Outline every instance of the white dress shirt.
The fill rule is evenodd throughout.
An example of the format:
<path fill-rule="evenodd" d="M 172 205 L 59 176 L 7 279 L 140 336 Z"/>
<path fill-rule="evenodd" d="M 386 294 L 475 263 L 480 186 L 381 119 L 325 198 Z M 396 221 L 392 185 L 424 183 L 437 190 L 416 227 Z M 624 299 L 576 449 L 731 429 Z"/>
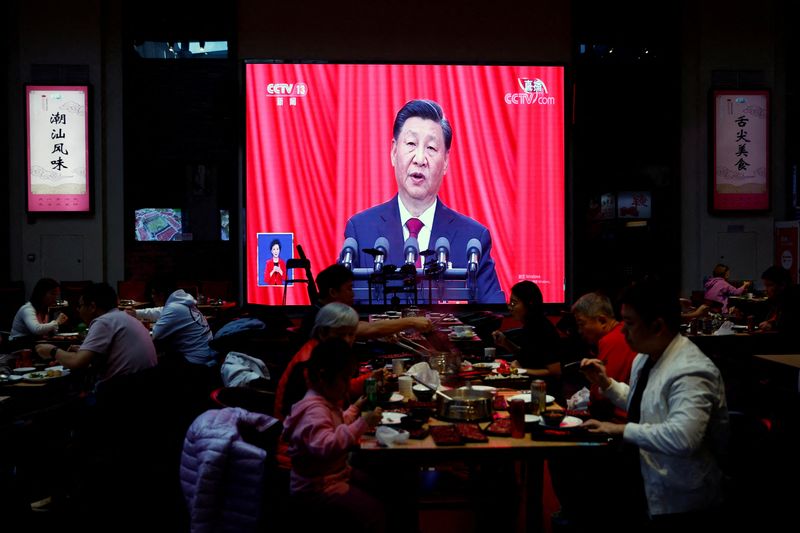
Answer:
<path fill-rule="evenodd" d="M 417 238 L 420 252 L 424 251 L 429 249 L 431 234 L 435 211 L 438 203 L 438 197 L 431 206 L 424 211 L 420 216 L 414 217 L 406 208 L 398 195 L 399 212 L 403 230 L 404 241 L 408 239 L 410 235 L 409 229 L 406 225 L 407 221 L 412 218 L 418 218 L 424 224 L 419 233 Z"/>

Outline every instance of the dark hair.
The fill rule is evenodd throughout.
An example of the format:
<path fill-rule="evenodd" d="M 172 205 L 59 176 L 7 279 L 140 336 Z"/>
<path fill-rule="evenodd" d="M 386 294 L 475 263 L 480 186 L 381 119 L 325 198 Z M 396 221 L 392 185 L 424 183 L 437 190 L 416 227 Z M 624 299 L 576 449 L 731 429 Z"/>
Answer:
<path fill-rule="evenodd" d="M 791 275 L 789 271 L 777 265 L 769 266 L 762 274 L 761 277 L 763 280 L 767 280 L 781 286 L 788 287 L 791 283 Z"/>
<path fill-rule="evenodd" d="M 423 119 L 431 120 L 440 125 L 443 131 L 445 146 L 448 151 L 450 149 L 452 140 L 452 129 L 449 121 L 445 118 L 444 113 L 440 105 L 436 101 L 421 99 L 408 101 L 398 112 L 395 119 L 393 129 L 393 138 L 397 140 L 404 124 L 410 118 L 417 117 Z"/>
<path fill-rule="evenodd" d="M 680 300 L 677 294 L 665 283 L 651 279 L 644 280 L 634 283 L 623 289 L 619 299 L 619 306 L 624 304 L 632 307 L 645 323 L 651 324 L 659 318 L 663 320 L 669 331 L 678 332 L 681 323 L 680 310 Z"/>
<path fill-rule="evenodd" d="M 528 281 L 522 281 L 512 286 L 511 293 L 519 299 L 524 304 L 526 311 L 525 320 L 535 315 L 543 313 L 543 296 L 540 289 L 534 282 Z"/>
<path fill-rule="evenodd" d="M 46 294 L 52 290 L 60 287 L 59 282 L 51 278 L 40 278 L 34 287 L 29 301 L 38 313 L 45 313 L 49 310 L 44 305 L 44 298 Z"/>
<path fill-rule="evenodd" d="M 354 279 L 352 271 L 342 264 L 336 263 L 319 272 L 316 278 L 316 282 L 321 299 L 326 300 L 330 297 L 330 290 L 337 290 L 347 282 Z"/>
<path fill-rule="evenodd" d="M 720 263 L 715 266 L 713 270 L 713 277 L 724 277 L 727 272 L 729 271 L 729 267 L 726 265 Z"/>
<path fill-rule="evenodd" d="M 107 311 L 117 307 L 117 296 L 115 291 L 111 286 L 106 283 L 94 283 L 86 288 L 82 295 L 84 305 L 88 305 L 90 303 L 94 303 L 97 308 Z"/>
<path fill-rule="evenodd" d="M 270 243 L 269 247 L 270 251 L 272 247 L 276 245 L 278 245 L 280 250 L 282 248 L 281 245 L 280 241 L 277 239 L 273 239 Z"/>
<path fill-rule="evenodd" d="M 344 374 L 349 377 L 355 370 L 356 360 L 351 348 L 346 341 L 336 338 L 332 338 L 321 342 L 313 349 L 307 363 L 308 377 L 312 384 L 331 383 L 336 377 Z"/>

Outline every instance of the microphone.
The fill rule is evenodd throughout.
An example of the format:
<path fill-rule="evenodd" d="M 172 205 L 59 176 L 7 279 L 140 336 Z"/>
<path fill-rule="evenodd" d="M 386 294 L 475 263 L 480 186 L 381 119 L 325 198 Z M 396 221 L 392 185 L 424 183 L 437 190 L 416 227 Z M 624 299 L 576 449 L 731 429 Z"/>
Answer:
<path fill-rule="evenodd" d="M 467 270 L 471 273 L 477 272 L 478 266 L 480 259 L 482 251 L 482 247 L 480 241 L 474 238 L 468 242 L 467 247 L 467 261 L 468 265 Z"/>
<path fill-rule="evenodd" d="M 405 242 L 404 247 L 404 251 L 405 263 L 415 265 L 417 258 L 419 254 L 419 246 L 417 238 L 413 237 L 409 237 Z"/>
<path fill-rule="evenodd" d="M 349 269 L 352 269 L 353 259 L 358 249 L 358 244 L 356 240 L 351 237 L 345 239 L 342 249 L 340 257 L 341 257 L 340 263 Z"/>
<path fill-rule="evenodd" d="M 450 244 L 449 240 L 445 237 L 441 237 L 437 239 L 435 246 L 435 250 L 437 257 L 437 261 L 442 268 L 446 268 L 448 263 L 450 251 Z"/>
<path fill-rule="evenodd" d="M 384 263 L 389 254 L 389 244 L 388 240 L 384 237 L 379 237 L 374 244 L 374 249 L 378 252 L 374 258 L 374 272 L 381 272 L 383 268 Z"/>

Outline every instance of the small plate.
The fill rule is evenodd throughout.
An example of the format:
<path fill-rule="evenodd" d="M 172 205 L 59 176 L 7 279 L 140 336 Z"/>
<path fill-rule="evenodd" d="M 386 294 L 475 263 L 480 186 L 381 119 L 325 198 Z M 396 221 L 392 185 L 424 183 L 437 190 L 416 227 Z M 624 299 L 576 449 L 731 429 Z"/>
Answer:
<path fill-rule="evenodd" d="M 527 374 L 527 369 L 523 368 L 516 368 L 516 374 L 521 375 Z M 492 370 L 493 373 L 499 374 L 498 369 L 499 367 Z"/>
<path fill-rule="evenodd" d="M 470 387 L 466 386 L 460 387 L 459 390 L 466 390 L 471 388 L 472 390 L 479 391 L 484 391 L 493 392 L 497 390 L 495 387 L 484 385 L 474 385 Z"/>
<path fill-rule="evenodd" d="M 501 363 L 497 362 L 477 362 L 479 363 L 474 363 L 473 362 L 472 367 L 476 369 L 498 369 Z"/>
<path fill-rule="evenodd" d="M 532 423 L 541 422 L 542 420 L 540 416 L 538 415 L 529 414 L 525 414 L 525 423 Z"/>
<path fill-rule="evenodd" d="M 3 374 L 3 375 L 0 379 L 0 383 L 7 382 L 15 382 L 23 379 L 24 378 L 20 375 L 10 374 Z"/>
<path fill-rule="evenodd" d="M 402 418 L 408 416 L 404 413 L 392 412 L 382 412 L 382 418 L 380 424 L 383 425 L 396 425 L 401 423 Z"/>
<path fill-rule="evenodd" d="M 385 401 L 387 403 L 402 402 L 405 398 L 403 395 L 398 392 L 393 392 L 389 399 Z"/>
<path fill-rule="evenodd" d="M 531 393 L 521 393 L 523 394 L 518 394 L 507 398 L 507 402 L 516 399 L 521 399 L 528 403 L 531 401 Z M 553 396 L 548 394 L 546 397 L 546 403 L 553 403 L 555 399 Z"/>
<path fill-rule="evenodd" d="M 14 374 L 22 375 L 37 371 L 35 367 L 20 367 L 13 370 Z"/>
<path fill-rule="evenodd" d="M 581 425 L 583 422 L 581 419 L 573 416 L 565 416 L 561 423 L 559 427 L 563 429 L 570 428 L 574 428 Z M 552 427 L 545 424 L 544 420 L 540 420 L 539 424 L 546 427 Z"/>
<path fill-rule="evenodd" d="M 61 375 L 47 376 L 48 371 L 54 370 L 51 368 L 40 371 L 28 373 L 22 376 L 23 380 L 34 383 L 39 383 L 47 381 L 53 379 L 57 379 L 65 376 L 69 374 L 69 370 L 65 369 L 59 370 L 60 374 Z"/>
<path fill-rule="evenodd" d="M 72 337 L 78 337 L 80 333 L 76 332 L 66 332 L 64 333 L 59 333 L 55 336 L 60 337 L 65 337 L 63 338 Z"/>

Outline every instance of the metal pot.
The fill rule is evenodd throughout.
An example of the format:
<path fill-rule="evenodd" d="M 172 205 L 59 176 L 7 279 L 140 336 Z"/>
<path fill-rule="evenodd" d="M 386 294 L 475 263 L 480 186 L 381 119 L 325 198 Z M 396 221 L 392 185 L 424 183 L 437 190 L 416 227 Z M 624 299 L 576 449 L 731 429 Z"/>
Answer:
<path fill-rule="evenodd" d="M 428 359 L 429 366 L 434 370 L 436 370 L 442 376 L 456 374 L 461 370 L 461 354 L 456 352 L 438 352 L 430 355 Z"/>
<path fill-rule="evenodd" d="M 493 398 L 492 393 L 487 391 L 479 391 L 467 389 L 445 391 L 449 399 L 437 393 L 437 418 L 448 420 L 461 421 L 478 421 L 491 419 Z"/>

